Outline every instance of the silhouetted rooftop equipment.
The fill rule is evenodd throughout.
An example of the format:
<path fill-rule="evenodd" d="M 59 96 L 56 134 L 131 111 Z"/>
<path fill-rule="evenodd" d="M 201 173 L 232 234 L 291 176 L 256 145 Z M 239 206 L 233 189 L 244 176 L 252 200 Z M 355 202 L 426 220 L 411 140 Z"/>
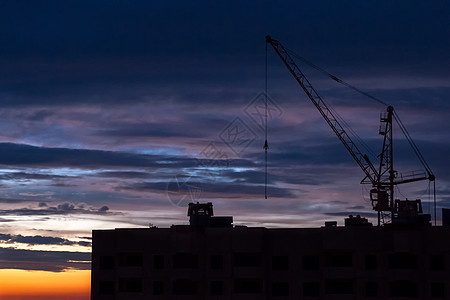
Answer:
<path fill-rule="evenodd" d="M 367 218 L 363 217 L 362 217 L 359 215 L 356 216 L 356 217 L 352 215 L 348 215 L 350 216 L 343 221 L 345 221 L 345 225 L 346 227 L 353 226 L 372 226 L 372 223 L 369 223 Z"/>
<path fill-rule="evenodd" d="M 402 200 L 396 199 L 395 201 L 393 218 L 391 223 L 396 224 L 421 225 L 430 226 L 431 216 L 430 214 L 423 214 L 421 200 Z"/>
<path fill-rule="evenodd" d="M 214 217 L 213 206 L 211 202 L 206 203 L 202 203 L 196 202 L 198 203 L 189 203 L 188 210 L 188 215 L 190 218 L 189 223 L 190 221 L 190 226 L 199 227 L 232 227 L 233 217 L 229 216 L 224 216 Z"/>
<path fill-rule="evenodd" d="M 337 227 L 337 221 L 325 221 L 325 227 Z"/>
<path fill-rule="evenodd" d="M 450 209 L 444 208 L 442 208 L 442 225 L 445 226 L 450 226 Z"/>

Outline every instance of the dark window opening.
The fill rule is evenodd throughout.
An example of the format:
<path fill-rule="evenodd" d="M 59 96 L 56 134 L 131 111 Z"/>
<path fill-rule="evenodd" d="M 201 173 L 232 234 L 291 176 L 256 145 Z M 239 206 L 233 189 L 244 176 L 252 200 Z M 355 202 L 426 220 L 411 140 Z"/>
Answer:
<path fill-rule="evenodd" d="M 430 258 L 430 269 L 433 270 L 443 270 L 445 269 L 445 265 L 444 256 L 442 255 L 431 255 Z"/>
<path fill-rule="evenodd" d="M 235 253 L 234 256 L 234 266 L 239 267 L 257 267 L 261 266 L 261 254 L 257 253 Z"/>
<path fill-rule="evenodd" d="M 332 267 L 352 267 L 353 259 L 352 254 L 350 253 L 340 253 L 338 254 L 331 254 L 327 255 L 327 266 Z"/>
<path fill-rule="evenodd" d="M 114 256 L 100 256 L 100 269 L 105 270 L 110 269 L 114 269 L 115 267 L 115 260 Z"/>
<path fill-rule="evenodd" d="M 176 295 L 196 295 L 198 290 L 198 282 L 190 279 L 178 279 L 173 282 L 173 293 Z"/>
<path fill-rule="evenodd" d="M 164 282 L 162 281 L 154 281 L 153 284 L 153 295 L 163 295 L 164 293 Z"/>
<path fill-rule="evenodd" d="M 377 282 L 366 282 L 365 287 L 365 295 L 368 297 L 377 297 L 378 295 L 378 287 Z"/>
<path fill-rule="evenodd" d="M 320 283 L 318 282 L 304 282 L 303 285 L 303 296 L 313 297 L 317 297 L 320 296 Z"/>
<path fill-rule="evenodd" d="M 285 297 L 289 296 L 289 283 L 285 282 L 276 282 L 272 283 L 272 296 L 285 296 Z"/>
<path fill-rule="evenodd" d="M 320 267 L 320 263 L 319 256 L 313 255 L 306 255 L 302 257 L 303 269 L 306 270 L 318 270 Z"/>
<path fill-rule="evenodd" d="M 416 268 L 417 264 L 417 260 L 416 255 L 410 253 L 404 252 L 398 252 L 396 253 L 390 254 L 388 258 L 388 267 L 391 269 L 412 269 Z"/>
<path fill-rule="evenodd" d="M 99 291 L 100 295 L 113 295 L 115 291 L 115 285 L 113 281 L 100 281 L 99 284 Z"/>
<path fill-rule="evenodd" d="M 223 282 L 221 281 L 212 281 L 210 285 L 211 289 L 211 295 L 217 295 L 215 296 L 223 295 Z"/>
<path fill-rule="evenodd" d="M 287 256 L 273 256 L 272 259 L 272 269 L 275 270 L 288 270 L 289 268 L 289 257 Z"/>
<path fill-rule="evenodd" d="M 210 262 L 211 269 L 222 269 L 223 267 L 223 256 L 221 255 L 211 255 Z"/>
<path fill-rule="evenodd" d="M 326 280 L 325 286 L 326 290 L 326 293 L 331 294 L 352 294 L 353 292 L 353 281 L 348 279 L 335 279 L 331 280 Z"/>
<path fill-rule="evenodd" d="M 143 257 L 141 253 L 119 253 L 119 264 L 120 266 L 131 267 L 139 267 L 143 265 Z"/>
<path fill-rule="evenodd" d="M 377 268 L 377 256 L 374 254 L 369 254 L 365 256 L 365 266 L 366 270 L 373 270 Z"/>
<path fill-rule="evenodd" d="M 445 286 L 443 282 L 435 282 L 430 284 L 430 291 L 431 297 L 436 298 L 445 298 Z"/>
<path fill-rule="evenodd" d="M 396 280 L 398 281 L 391 282 L 389 285 L 389 290 L 390 296 L 395 297 L 417 297 L 418 295 L 418 290 L 417 283 L 411 281 L 405 280 Z"/>
<path fill-rule="evenodd" d="M 241 293 L 245 294 L 252 293 L 261 293 L 262 291 L 262 281 L 259 279 L 254 279 L 246 278 L 244 279 L 235 279 L 234 282 L 234 292 L 237 293 Z"/>
<path fill-rule="evenodd" d="M 138 292 L 142 292 L 142 279 L 140 278 L 119 278 L 119 292 L 131 292 L 135 293 Z"/>
<path fill-rule="evenodd" d="M 178 253 L 173 256 L 173 267 L 176 268 L 197 268 L 198 266 L 198 257 L 196 254 L 181 252 L 183 253 Z"/>
<path fill-rule="evenodd" d="M 153 260 L 153 265 L 154 269 L 164 269 L 164 256 L 162 255 L 154 255 Z"/>

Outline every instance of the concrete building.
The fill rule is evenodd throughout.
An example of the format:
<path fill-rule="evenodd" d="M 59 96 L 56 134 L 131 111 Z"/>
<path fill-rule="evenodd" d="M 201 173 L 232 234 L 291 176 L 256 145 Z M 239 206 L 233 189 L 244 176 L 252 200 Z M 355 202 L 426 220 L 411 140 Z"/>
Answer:
<path fill-rule="evenodd" d="M 156 228 L 93 230 L 92 275 L 91 300 L 128 299 L 233 299 L 237 300 L 264 299 L 450 299 L 450 227 L 414 226 L 393 226 L 375 227 L 366 222 L 364 218 L 353 217 L 346 220 L 346 226 L 340 228 L 332 221 L 320 228 L 271 229 L 231 226 L 232 217 L 213 217 L 212 204 L 191 204 L 189 209 L 190 225 Z"/>

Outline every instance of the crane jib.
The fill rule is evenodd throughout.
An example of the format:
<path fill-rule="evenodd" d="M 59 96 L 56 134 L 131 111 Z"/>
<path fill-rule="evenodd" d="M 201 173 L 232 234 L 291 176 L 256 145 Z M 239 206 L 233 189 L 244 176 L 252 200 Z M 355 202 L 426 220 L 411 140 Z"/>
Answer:
<path fill-rule="evenodd" d="M 366 176 L 360 183 L 369 183 L 373 186 L 370 192 L 370 197 L 374 210 L 378 212 L 378 225 L 380 225 L 380 220 L 385 218 L 398 219 L 402 209 L 412 209 L 413 204 L 408 200 L 394 200 L 394 187 L 399 184 L 413 182 L 427 179 L 434 182 L 435 177 L 413 140 L 395 112 L 392 106 L 387 105 L 386 103 L 352 86 L 302 58 L 294 54 L 293 55 L 301 59 L 312 67 L 325 74 L 335 81 L 348 87 L 366 96 L 375 101 L 387 106 L 387 111 L 380 116 L 380 129 L 379 133 L 384 137 L 382 150 L 379 156 L 380 160 L 377 169 L 367 155 L 362 153 L 356 144 L 341 124 L 332 109 L 328 105 L 320 96 L 297 65 L 285 47 L 277 40 L 272 39 L 270 36 L 266 36 L 266 42 L 271 45 L 280 58 L 311 101 L 359 166 Z M 393 127 L 392 125 L 394 118 L 415 153 L 426 170 L 426 173 L 401 176 L 394 169 L 393 160 Z M 415 209 L 416 213 L 421 212 L 420 205 L 420 200 L 417 199 L 418 205 Z M 434 203 L 436 203 L 436 198 L 434 195 Z M 435 225 L 436 223 L 436 212 L 435 214 Z M 421 219 L 426 221 L 426 217 Z"/>

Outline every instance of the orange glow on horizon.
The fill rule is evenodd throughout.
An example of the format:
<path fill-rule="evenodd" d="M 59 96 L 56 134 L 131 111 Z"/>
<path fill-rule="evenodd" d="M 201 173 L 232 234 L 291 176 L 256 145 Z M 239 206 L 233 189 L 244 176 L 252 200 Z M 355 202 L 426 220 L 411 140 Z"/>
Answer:
<path fill-rule="evenodd" d="M 90 296 L 90 276 L 91 272 L 88 270 L 71 270 L 63 272 L 30 271 L 11 269 L 2 269 L 0 272 L 0 300 L 36 300 L 45 299 L 78 300 L 89 300 Z"/>

